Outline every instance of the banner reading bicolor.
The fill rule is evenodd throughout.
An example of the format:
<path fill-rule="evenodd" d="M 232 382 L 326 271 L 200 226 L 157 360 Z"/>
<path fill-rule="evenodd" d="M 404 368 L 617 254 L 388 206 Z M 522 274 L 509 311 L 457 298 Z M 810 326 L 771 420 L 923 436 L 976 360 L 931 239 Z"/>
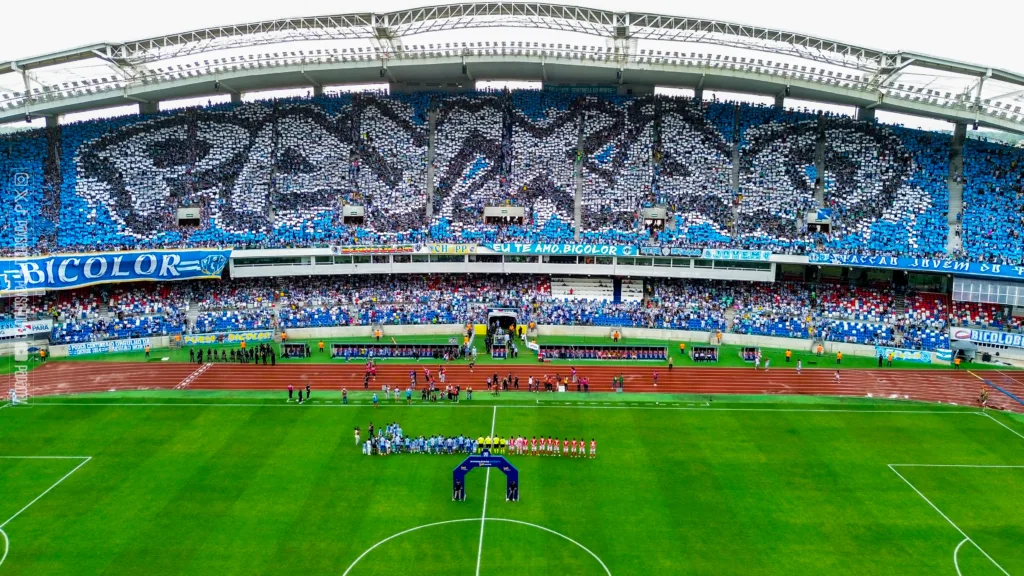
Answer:
<path fill-rule="evenodd" d="M 985 263 L 953 261 L 941 259 L 913 258 L 886 256 L 870 256 L 811 253 L 807 256 L 809 264 L 817 264 L 841 266 L 882 268 L 912 271 L 947 273 L 964 276 L 973 276 L 1017 280 L 1024 279 L 1024 266 L 1005 265 Z"/>
<path fill-rule="evenodd" d="M 274 334 L 274 330 L 256 330 L 250 331 L 211 333 L 182 335 L 182 344 L 186 346 L 222 344 L 232 344 L 244 342 L 264 342 L 273 340 Z"/>
<path fill-rule="evenodd" d="M 987 344 L 1017 348 L 1024 348 L 1024 334 L 958 327 L 950 328 L 950 338 L 953 340 L 967 340 L 971 342 L 982 344 Z"/>
<path fill-rule="evenodd" d="M 201 249 L 197 250 L 157 250 L 151 251 L 56 255 L 17 259 L 0 259 L 0 293 L 20 291 L 65 290 L 97 284 L 133 281 L 168 281 L 213 278 L 219 278 L 231 255 L 231 250 Z"/>
<path fill-rule="evenodd" d="M 482 245 L 495 252 L 505 254 L 550 255 L 608 256 L 636 256 L 637 252 L 636 247 L 631 245 L 623 245 L 619 246 L 611 245 L 573 244 L 518 243 L 494 243 Z"/>

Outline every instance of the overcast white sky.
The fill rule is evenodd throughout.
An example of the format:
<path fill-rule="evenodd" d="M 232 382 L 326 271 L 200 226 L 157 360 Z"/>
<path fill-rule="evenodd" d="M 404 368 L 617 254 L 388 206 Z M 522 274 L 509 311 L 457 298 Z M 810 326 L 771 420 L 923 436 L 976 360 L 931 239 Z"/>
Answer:
<path fill-rule="evenodd" d="M 826 3 L 819 0 L 741 0 L 685 3 L 656 0 L 587 0 L 567 3 L 612 10 L 641 11 L 710 18 L 784 29 L 887 50 L 911 50 L 1024 72 L 1024 44 L 1021 33 L 1024 22 L 1024 3 L 1019 0 L 997 0 L 976 4 L 936 0 L 862 0 L 846 3 Z M 0 37 L 0 60 L 5 61 L 104 41 L 119 42 L 216 25 L 295 16 L 309 16 L 371 10 L 379 12 L 439 3 L 377 0 L 371 3 L 324 0 L 213 2 L 206 0 L 178 0 L 168 3 L 139 0 L 105 0 L 101 3 L 66 0 L 56 0 L 42 4 L 31 2 L 5 2 Z"/>
<path fill-rule="evenodd" d="M 660 0 L 590 0 L 568 2 L 602 9 L 640 11 L 709 18 L 794 31 L 884 50 L 911 50 L 1024 73 L 1024 0 L 995 0 L 977 5 L 941 0 L 862 0 L 846 3 L 825 3 L 820 0 L 735 0 L 724 2 L 683 3 Z M 6 2 L 3 8 L 3 24 L 0 29 L 0 62 L 101 42 L 120 42 L 210 26 L 298 16 L 309 16 L 371 10 L 381 12 L 437 3 L 381 0 L 370 3 L 321 0 L 214 2 L 207 0 L 177 0 L 169 4 L 136 0 L 106 0 L 102 3 L 56 0 L 43 4 L 28 2 Z"/>

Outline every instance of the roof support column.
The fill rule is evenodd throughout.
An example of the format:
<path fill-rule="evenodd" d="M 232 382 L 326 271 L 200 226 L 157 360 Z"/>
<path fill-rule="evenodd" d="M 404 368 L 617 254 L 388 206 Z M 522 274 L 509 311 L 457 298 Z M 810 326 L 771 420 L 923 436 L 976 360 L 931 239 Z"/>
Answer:
<path fill-rule="evenodd" d="M 775 96 L 774 104 L 775 108 L 780 109 L 780 110 L 784 108 L 785 100 L 785 95 L 781 94 Z"/>
<path fill-rule="evenodd" d="M 857 108 L 856 118 L 860 121 L 869 122 L 874 122 L 875 118 L 875 107 L 866 107 L 862 106 Z"/>
<path fill-rule="evenodd" d="M 232 104 L 238 104 L 242 102 L 242 94 L 239 92 L 231 92 L 230 99 Z"/>

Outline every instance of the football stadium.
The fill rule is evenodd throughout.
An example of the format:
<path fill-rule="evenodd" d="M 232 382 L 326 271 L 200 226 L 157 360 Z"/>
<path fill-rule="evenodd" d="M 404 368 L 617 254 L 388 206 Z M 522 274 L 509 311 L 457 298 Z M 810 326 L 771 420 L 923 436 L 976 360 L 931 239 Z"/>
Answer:
<path fill-rule="evenodd" d="M 0 371 L 7 385 L 0 407 L 0 575 L 691 575 L 1024 576 L 1024 146 L 1024 73 L 912 51 L 887 51 L 799 32 L 679 15 L 527 2 L 480 2 L 258 21 L 61 49 L 29 59 L 0 54 Z M 936 128 L 913 128 L 892 118 L 920 118 Z"/>

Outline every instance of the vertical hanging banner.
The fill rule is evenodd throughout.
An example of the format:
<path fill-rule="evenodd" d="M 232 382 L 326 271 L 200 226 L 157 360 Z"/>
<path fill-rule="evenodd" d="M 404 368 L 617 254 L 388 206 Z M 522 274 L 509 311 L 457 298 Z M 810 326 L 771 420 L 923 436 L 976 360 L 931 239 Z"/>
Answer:
<path fill-rule="evenodd" d="M 11 259 L 0 259 L 0 294 L 17 292 L 62 290 L 78 288 L 97 284 L 136 281 L 166 281 L 219 278 L 231 255 L 231 250 L 209 249 L 190 250 L 163 250 L 85 254 L 67 254 Z"/>

